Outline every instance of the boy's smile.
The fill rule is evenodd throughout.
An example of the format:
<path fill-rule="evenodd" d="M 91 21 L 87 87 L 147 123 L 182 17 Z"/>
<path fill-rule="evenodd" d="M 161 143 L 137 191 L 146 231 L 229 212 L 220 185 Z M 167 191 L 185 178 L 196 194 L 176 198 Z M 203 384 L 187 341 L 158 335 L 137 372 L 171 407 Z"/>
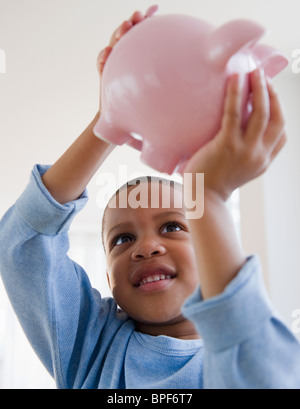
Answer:
<path fill-rule="evenodd" d="M 153 202 L 153 195 L 160 194 L 165 187 L 162 183 L 156 192 L 151 191 L 150 183 L 144 182 L 139 186 L 140 194 L 148 192 L 148 199 L 149 207 L 107 208 L 105 216 L 104 234 L 109 284 L 116 302 L 136 323 L 137 329 L 155 335 L 169 335 L 169 330 L 161 330 L 170 326 L 185 327 L 183 332 L 189 332 L 192 338 L 194 334 L 194 328 L 190 328 L 191 324 L 181 315 L 181 306 L 186 299 L 195 289 L 198 283 L 198 277 L 193 246 L 183 208 L 178 208 L 178 200 L 182 202 L 182 192 L 178 187 L 170 190 L 171 198 L 169 208 L 151 208 L 151 197 Z M 130 187 L 127 191 L 122 191 L 117 194 L 128 195 L 134 187 Z M 176 334 L 171 336 L 181 336 Z"/>
<path fill-rule="evenodd" d="M 142 291 L 148 292 L 153 291 L 159 291 L 165 288 L 165 286 L 170 285 L 170 280 L 176 277 L 176 271 L 172 268 L 165 264 L 152 262 L 151 264 L 145 264 L 139 267 L 134 271 L 132 281 L 135 287 Z"/>

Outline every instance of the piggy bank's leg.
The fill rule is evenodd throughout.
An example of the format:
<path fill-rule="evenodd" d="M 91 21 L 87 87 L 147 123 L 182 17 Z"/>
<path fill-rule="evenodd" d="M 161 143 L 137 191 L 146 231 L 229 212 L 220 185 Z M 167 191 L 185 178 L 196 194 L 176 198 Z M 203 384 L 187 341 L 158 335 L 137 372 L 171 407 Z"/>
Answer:
<path fill-rule="evenodd" d="M 127 144 L 135 149 L 139 151 L 141 151 L 143 146 L 143 142 L 140 140 L 139 140 L 132 138 L 132 140 L 128 141 Z"/>
<path fill-rule="evenodd" d="M 144 141 L 142 149 L 141 160 L 149 166 L 163 173 L 167 173 L 171 175 L 176 169 L 181 160 L 180 154 L 171 151 L 170 147 L 164 147 L 160 146 L 158 147 L 151 145 L 148 141 Z"/>
<path fill-rule="evenodd" d="M 99 138 L 107 142 L 118 145 L 121 145 L 133 139 L 131 135 L 123 129 L 119 128 L 110 122 L 105 116 L 106 115 L 101 115 L 93 130 L 95 135 Z"/>

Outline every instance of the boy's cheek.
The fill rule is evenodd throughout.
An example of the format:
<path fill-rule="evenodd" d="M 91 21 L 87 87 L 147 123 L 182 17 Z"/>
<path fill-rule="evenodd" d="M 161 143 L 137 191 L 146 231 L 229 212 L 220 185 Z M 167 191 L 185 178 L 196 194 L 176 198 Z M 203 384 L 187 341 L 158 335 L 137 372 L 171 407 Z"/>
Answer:
<path fill-rule="evenodd" d="M 115 292 L 118 285 L 118 274 L 112 269 L 108 267 L 107 278 L 109 287 L 111 291 L 113 296 L 114 296 L 114 292 Z"/>

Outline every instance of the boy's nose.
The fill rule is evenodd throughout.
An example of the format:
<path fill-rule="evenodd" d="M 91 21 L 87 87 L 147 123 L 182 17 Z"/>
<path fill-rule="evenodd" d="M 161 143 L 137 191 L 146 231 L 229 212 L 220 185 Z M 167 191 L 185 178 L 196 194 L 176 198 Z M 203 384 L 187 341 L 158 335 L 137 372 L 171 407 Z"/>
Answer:
<path fill-rule="evenodd" d="M 145 258 L 150 258 L 156 256 L 164 255 L 166 252 L 166 248 L 160 243 L 154 240 L 148 239 L 149 240 L 144 240 L 136 245 L 137 246 L 133 249 L 132 256 L 131 256 L 133 260 L 139 260 Z"/>

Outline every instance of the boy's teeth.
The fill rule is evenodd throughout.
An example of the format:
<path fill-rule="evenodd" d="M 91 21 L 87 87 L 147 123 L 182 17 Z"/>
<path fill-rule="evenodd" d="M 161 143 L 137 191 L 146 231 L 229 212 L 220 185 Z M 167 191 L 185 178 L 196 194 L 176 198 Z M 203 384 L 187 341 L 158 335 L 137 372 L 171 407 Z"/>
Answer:
<path fill-rule="evenodd" d="M 141 285 L 146 284 L 151 282 L 156 281 L 167 279 L 171 279 L 171 277 L 170 275 L 160 274 L 156 274 L 158 275 L 149 276 L 140 281 L 139 285 Z"/>

